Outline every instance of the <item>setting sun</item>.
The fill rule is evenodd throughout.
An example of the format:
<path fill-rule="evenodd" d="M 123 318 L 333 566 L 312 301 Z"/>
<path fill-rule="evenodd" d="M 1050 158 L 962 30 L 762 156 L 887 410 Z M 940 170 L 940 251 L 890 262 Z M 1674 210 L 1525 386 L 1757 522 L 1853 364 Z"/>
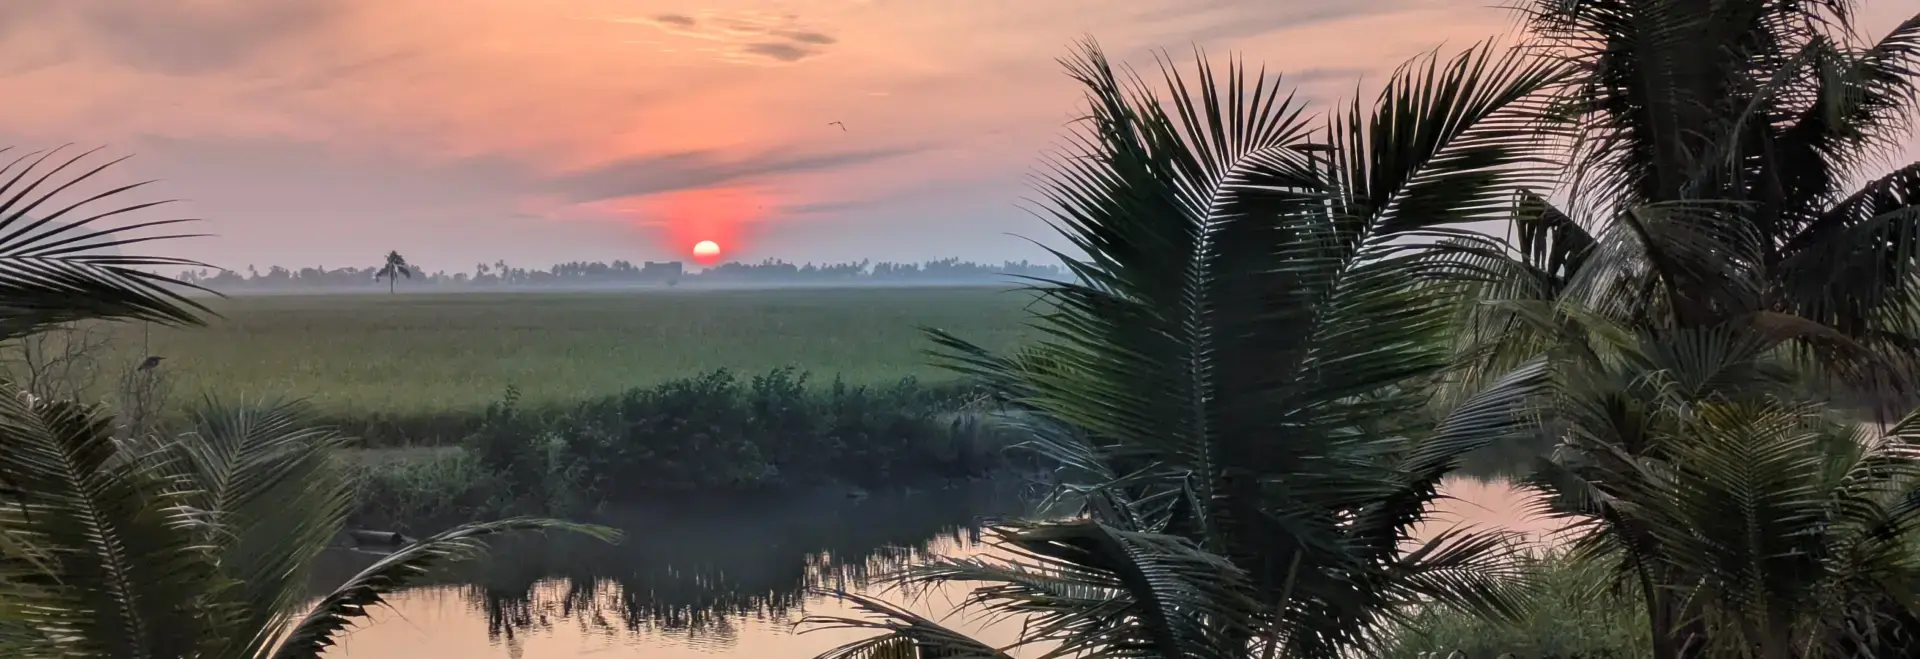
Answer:
<path fill-rule="evenodd" d="M 703 263 L 710 263 L 717 260 L 721 252 L 719 245 L 713 241 L 709 240 L 703 240 L 694 245 L 692 249 L 693 256 L 699 261 Z"/>

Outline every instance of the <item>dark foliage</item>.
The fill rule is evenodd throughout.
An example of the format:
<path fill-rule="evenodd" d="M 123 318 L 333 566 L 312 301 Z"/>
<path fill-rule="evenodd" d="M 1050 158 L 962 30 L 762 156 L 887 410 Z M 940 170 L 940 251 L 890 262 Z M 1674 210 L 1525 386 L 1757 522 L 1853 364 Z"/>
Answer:
<path fill-rule="evenodd" d="M 964 385 L 924 385 L 910 378 L 885 386 L 857 386 L 836 380 L 823 387 L 811 386 L 805 373 L 785 367 L 748 379 L 720 370 L 581 404 L 565 411 L 524 409 L 513 387 L 472 422 L 475 428 L 462 443 L 464 466 L 408 475 L 399 468 L 375 466 L 364 494 L 363 514 L 388 520 L 441 515 L 468 516 L 484 512 L 574 511 L 622 501 L 657 500 L 679 494 L 749 494 L 827 488 L 854 490 L 928 486 L 983 477 L 1002 469 L 1032 467 L 1034 458 L 1011 451 L 999 430 L 964 422 L 960 411 L 973 401 Z"/>

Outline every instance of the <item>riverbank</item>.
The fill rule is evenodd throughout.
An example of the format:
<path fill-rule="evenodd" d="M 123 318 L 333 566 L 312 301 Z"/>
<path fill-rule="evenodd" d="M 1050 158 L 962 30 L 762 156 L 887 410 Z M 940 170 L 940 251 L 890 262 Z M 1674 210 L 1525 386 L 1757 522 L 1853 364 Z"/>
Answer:
<path fill-rule="evenodd" d="M 370 524 L 405 526 L 409 521 L 508 514 L 573 514 L 610 504 L 681 497 L 735 497 L 797 492 L 940 488 L 1000 473 L 1034 469 L 1034 457 L 1011 449 L 1018 439 L 989 425 L 969 421 L 983 402 L 963 385 L 925 385 L 907 378 L 886 386 L 855 386 L 836 381 L 819 388 L 794 369 L 777 369 L 746 379 L 721 370 L 582 403 L 567 410 L 524 411 L 514 389 L 484 411 L 473 432 L 455 446 L 396 449 L 359 449 L 351 456 L 362 482 L 362 502 L 356 517 Z"/>
<path fill-rule="evenodd" d="M 707 504 L 746 509 L 787 504 L 795 500 L 860 502 L 876 496 L 893 498 L 971 490 L 983 487 L 1042 490 L 1049 475 L 1013 458 L 974 473 L 957 477 L 931 477 L 874 484 L 870 487 L 839 481 L 794 485 L 664 490 L 639 484 L 625 492 L 586 491 L 550 489 L 537 495 L 526 488 L 517 488 L 503 475 L 487 471 L 462 447 L 435 448 L 353 450 L 347 456 L 361 485 L 361 498 L 351 520 L 353 527 L 423 533 L 464 522 L 515 515 L 555 515 L 577 519 L 635 506 L 643 507 L 693 499 Z"/>

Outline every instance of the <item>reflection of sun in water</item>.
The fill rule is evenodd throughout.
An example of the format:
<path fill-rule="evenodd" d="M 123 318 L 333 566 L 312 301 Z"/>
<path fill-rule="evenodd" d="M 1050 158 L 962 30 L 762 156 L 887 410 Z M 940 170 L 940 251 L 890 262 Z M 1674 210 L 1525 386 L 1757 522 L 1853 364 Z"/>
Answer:
<path fill-rule="evenodd" d="M 703 240 L 694 245 L 692 249 L 692 254 L 696 259 L 704 262 L 714 260 L 719 256 L 721 251 L 718 244 L 710 240 Z"/>

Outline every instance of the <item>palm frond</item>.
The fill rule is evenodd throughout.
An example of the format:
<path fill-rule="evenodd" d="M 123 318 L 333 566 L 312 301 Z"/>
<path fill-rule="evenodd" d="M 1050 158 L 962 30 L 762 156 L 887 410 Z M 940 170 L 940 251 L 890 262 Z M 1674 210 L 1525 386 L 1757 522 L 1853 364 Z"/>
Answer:
<path fill-rule="evenodd" d="M 1859 191 L 1831 207 L 1783 246 L 1782 270 L 1786 297 L 1795 313 L 1830 325 L 1853 336 L 1875 329 L 1875 322 L 1897 321 L 1891 329 L 1913 334 L 1915 321 L 1908 318 L 1915 305 L 1915 283 L 1911 274 L 1920 261 L 1920 163 L 1914 163 L 1866 184 Z"/>
<path fill-rule="evenodd" d="M 1047 533 L 1105 533 L 1113 548 L 1150 538 L 1181 538 L 1192 547 L 1048 555 L 1045 566 L 1124 572 L 1120 556 L 1212 556 L 1245 575 L 1257 623 L 1183 609 L 1125 613 L 1142 622 L 1124 642 L 1111 627 L 1060 612 L 1049 632 L 1065 646 L 1141 648 L 1147 653 L 1204 642 L 1224 654 L 1246 649 L 1258 635 L 1304 639 L 1287 647 L 1296 656 L 1332 656 L 1359 646 L 1388 609 L 1405 601 L 1381 581 L 1405 531 L 1459 454 L 1521 424 L 1511 409 L 1527 396 L 1524 376 L 1464 408 L 1424 446 L 1406 436 L 1430 400 L 1420 389 L 1454 362 L 1447 332 L 1459 299 L 1456 278 L 1502 245 L 1470 228 L 1509 215 L 1522 192 L 1549 182 L 1559 117 L 1541 96 L 1563 73 L 1559 66 L 1485 43 L 1453 58 L 1426 56 L 1400 69 L 1370 106 L 1356 101 L 1317 130 L 1271 78 L 1232 62 L 1221 76 L 1202 59 L 1191 77 L 1162 60 L 1160 86 L 1120 73 L 1089 43 L 1067 69 L 1087 90 L 1091 113 L 1041 186 L 1052 221 L 1083 258 L 1066 258 L 1072 280 L 1034 284 L 1049 304 L 1031 319 L 1042 338 L 1020 356 L 1001 357 L 943 332 L 932 334 L 943 363 L 994 390 L 1036 434 L 1033 445 L 1071 463 L 1096 527 L 1049 526 Z M 1037 589 L 1035 576 L 1002 571 L 1000 581 Z M 1136 597 L 1160 597 L 1151 582 L 1123 586 Z M 1336 616 L 1308 602 L 1345 602 Z M 1363 531 L 1349 522 L 1366 509 L 1371 523 Z M 1164 592 L 1200 593 L 1191 584 Z"/>
<path fill-rule="evenodd" d="M 159 267 L 204 268 L 204 264 L 180 258 L 118 254 L 118 248 L 188 235 L 126 237 L 127 233 L 188 222 L 184 219 L 145 221 L 113 228 L 103 221 L 161 205 L 167 202 L 124 203 L 119 200 L 145 183 L 115 187 L 63 206 L 55 197 L 91 181 L 116 160 L 61 177 L 92 151 L 43 167 L 60 149 L 24 154 L 0 168 L 0 339 L 22 336 L 59 323 L 91 319 L 143 320 L 171 324 L 197 324 L 210 311 L 181 292 L 201 288 L 147 270 Z"/>
<path fill-rule="evenodd" d="M 859 618 L 811 615 L 800 623 L 813 627 L 809 631 L 842 628 L 879 630 L 886 633 L 843 645 L 817 656 L 821 659 L 1011 659 L 1007 653 L 905 609 L 871 597 L 843 591 L 831 591 L 825 593 L 850 604 L 866 616 Z"/>
<path fill-rule="evenodd" d="M 1223 558 L 1207 553 L 1187 539 L 1159 534 L 1131 532 L 1086 520 L 1012 525 L 991 530 L 1001 557 L 942 558 L 897 576 L 902 591 L 949 582 L 976 584 L 960 605 L 960 611 L 985 611 L 995 619 L 1019 617 L 1024 631 L 1014 647 L 1045 647 L 1042 657 L 1149 657 L 1168 658 L 1243 657 L 1261 614 L 1243 573 Z M 884 629 L 890 634 L 838 648 L 826 658 L 909 642 L 924 648 L 972 645 L 981 654 L 991 650 L 939 625 L 888 606 L 856 600 L 858 606 L 881 617 L 879 622 L 824 618 L 809 619 L 814 624 Z"/>
<path fill-rule="evenodd" d="M 217 594 L 223 605 L 208 607 L 223 616 L 222 626 L 242 634 L 220 640 L 227 645 L 211 651 L 224 656 L 261 656 L 273 644 L 277 622 L 309 600 L 309 567 L 342 528 L 358 494 L 336 454 L 345 446 L 344 438 L 311 422 L 305 406 L 294 402 L 272 402 L 238 407 L 208 398 L 195 414 L 192 433 L 167 442 L 162 448 L 175 454 L 178 478 L 193 485 L 188 504 L 209 513 L 211 525 L 203 540 L 214 552 L 222 575 L 246 586 Z"/>
<path fill-rule="evenodd" d="M 1411 594 L 1416 606 L 1448 606 L 1492 620 L 1511 621 L 1519 619 L 1531 584 L 1518 562 L 1517 548 L 1524 543 L 1517 533 L 1496 530 L 1475 532 L 1465 528 L 1451 528 L 1435 534 L 1401 557 L 1389 568 L 1388 577 L 1397 588 Z M 1391 613 L 1400 613 L 1399 609 L 1386 609 Z"/>
<path fill-rule="evenodd" d="M 1724 643 L 1726 648 L 1801 647 L 1841 642 L 1830 633 L 1883 615 L 1898 596 L 1871 584 L 1879 580 L 1901 588 L 1919 575 L 1911 555 L 1911 514 L 1896 511 L 1920 476 L 1920 460 L 1904 442 L 1879 442 L 1839 428 L 1820 407 L 1793 402 L 1795 375 L 1774 365 L 1770 355 L 1802 325 L 1830 332 L 1805 320 L 1761 320 L 1707 328 L 1641 329 L 1632 341 L 1614 340 L 1617 355 L 1563 370 L 1549 411 L 1561 429 L 1561 452 L 1536 471 L 1533 484 L 1545 493 L 1544 505 L 1554 516 L 1575 521 L 1575 547 L 1614 559 L 1622 575 L 1636 580 L 1648 599 L 1655 638 L 1671 650 L 1679 644 Z"/>
<path fill-rule="evenodd" d="M 486 537 L 502 533 L 528 531 L 564 531 L 583 534 L 606 541 L 617 540 L 618 532 L 610 528 L 533 518 L 517 518 L 491 522 L 467 524 L 431 536 L 398 550 L 374 563 L 319 600 L 309 612 L 288 626 L 271 656 L 275 659 L 315 659 L 335 644 L 333 636 L 366 615 L 367 609 L 385 603 L 385 597 L 406 587 L 432 569 L 450 562 L 472 558 L 484 551 Z"/>
<path fill-rule="evenodd" d="M 196 538 L 206 523 L 187 503 L 188 492 L 167 476 L 165 464 L 156 456 L 131 451 L 114 439 L 111 419 L 93 409 L 68 402 L 32 401 L 18 391 L 0 395 L 0 433 L 8 448 L 0 453 L 0 474 L 18 487 L 0 510 L 0 532 L 21 543 L 51 569 L 8 575 L 6 595 L 20 624 L 34 630 L 41 652 L 103 656 L 148 657 L 191 656 L 199 635 L 220 632 L 184 603 L 194 602 L 226 586 Z M 18 565 L 19 556 L 10 556 L 7 564 Z"/>
<path fill-rule="evenodd" d="M 1721 81 L 1711 69 L 1719 60 L 1710 54 L 1717 45 L 1697 34 L 1699 18 L 1690 5 L 1673 0 L 1531 0 L 1518 4 L 1546 54 L 1562 58 L 1578 73 L 1562 89 L 1580 122 L 1582 134 L 1570 168 L 1575 180 L 1576 212 L 1583 214 L 1601 209 L 1587 205 L 1590 198 L 1631 205 L 1675 198 L 1693 169 L 1688 153 L 1704 153 L 1700 132 L 1686 132 L 1706 121 L 1696 104 L 1712 92 L 1699 86 Z"/>
<path fill-rule="evenodd" d="M 1875 44 L 1861 49 L 1848 48 L 1843 43 L 1822 44 L 1820 64 L 1804 107 L 1781 132 L 1780 147 L 1795 156 L 1793 175 L 1803 181 L 1793 189 L 1804 197 L 1822 199 L 1873 160 L 1871 156 L 1897 148 L 1901 137 L 1911 127 L 1913 113 L 1920 105 L 1920 17 L 1916 15 L 1902 22 Z"/>

